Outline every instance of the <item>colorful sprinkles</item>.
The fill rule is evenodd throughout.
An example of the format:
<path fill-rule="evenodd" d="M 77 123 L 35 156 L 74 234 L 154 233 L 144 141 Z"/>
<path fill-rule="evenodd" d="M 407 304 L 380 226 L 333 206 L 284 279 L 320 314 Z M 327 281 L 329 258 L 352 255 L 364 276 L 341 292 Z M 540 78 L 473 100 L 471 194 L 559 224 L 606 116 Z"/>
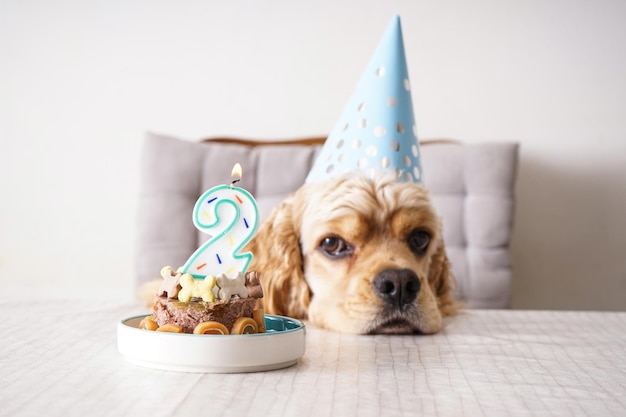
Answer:
<path fill-rule="evenodd" d="M 235 188 L 231 186 L 217 186 L 205 192 L 201 198 L 197 200 L 194 210 L 193 222 L 197 229 L 204 233 L 210 235 L 211 239 L 202 246 L 188 259 L 183 268 L 183 273 L 188 273 L 195 279 L 199 280 L 209 276 L 222 275 L 230 276 L 240 271 L 245 271 L 251 259 L 251 253 L 239 253 L 256 231 L 258 213 L 254 199 L 248 192 L 242 189 Z M 223 202 L 231 203 L 231 206 L 220 207 Z M 230 216 L 233 211 L 235 216 Z M 228 216 L 225 210 L 229 211 Z"/>

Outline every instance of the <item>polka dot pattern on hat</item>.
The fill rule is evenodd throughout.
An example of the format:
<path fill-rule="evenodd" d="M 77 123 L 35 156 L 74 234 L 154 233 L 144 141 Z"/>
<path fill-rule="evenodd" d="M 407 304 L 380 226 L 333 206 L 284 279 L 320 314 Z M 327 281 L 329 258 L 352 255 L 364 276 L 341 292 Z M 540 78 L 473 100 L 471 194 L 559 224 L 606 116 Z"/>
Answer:
<path fill-rule="evenodd" d="M 423 177 L 410 86 L 399 17 L 395 16 L 392 20 L 361 77 L 354 93 L 344 108 L 341 116 L 332 130 L 306 181 L 313 182 L 322 181 L 352 170 L 361 170 L 370 175 L 387 172 L 394 173 L 398 181 L 421 182 Z"/>

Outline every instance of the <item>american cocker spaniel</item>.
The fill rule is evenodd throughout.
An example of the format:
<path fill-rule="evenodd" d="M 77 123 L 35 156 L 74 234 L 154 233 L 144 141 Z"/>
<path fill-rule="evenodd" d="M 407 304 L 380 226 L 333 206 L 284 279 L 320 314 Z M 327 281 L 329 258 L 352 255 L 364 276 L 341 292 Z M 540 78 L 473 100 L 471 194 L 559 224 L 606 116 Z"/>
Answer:
<path fill-rule="evenodd" d="M 259 271 L 265 295 L 262 301 L 265 312 L 310 320 L 311 324 L 336 331 L 360 334 L 390 333 L 395 334 L 432 334 L 442 328 L 442 317 L 456 313 L 456 305 L 451 294 L 453 280 L 443 241 L 441 223 L 429 198 L 428 191 L 418 184 L 396 182 L 391 176 L 373 179 L 361 174 L 351 173 L 340 178 L 320 183 L 308 183 L 274 209 L 246 249 L 255 254 L 250 269 Z"/>

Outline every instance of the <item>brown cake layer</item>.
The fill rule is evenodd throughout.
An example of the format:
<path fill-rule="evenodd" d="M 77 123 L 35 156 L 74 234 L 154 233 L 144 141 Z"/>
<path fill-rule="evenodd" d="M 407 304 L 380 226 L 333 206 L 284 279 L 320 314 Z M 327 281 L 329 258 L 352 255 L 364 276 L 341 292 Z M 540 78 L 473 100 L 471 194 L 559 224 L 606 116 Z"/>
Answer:
<path fill-rule="evenodd" d="M 171 300 L 165 297 L 155 297 L 153 307 L 153 320 L 160 326 L 167 324 L 176 324 L 182 327 L 184 333 L 192 333 L 196 325 L 202 322 L 209 321 L 216 321 L 222 323 L 230 330 L 235 321 L 241 317 L 252 317 L 256 305 L 257 299 L 253 298 L 239 299 L 233 299 L 226 303 L 222 301 L 209 302 L 199 301 L 182 302 L 177 300 Z"/>

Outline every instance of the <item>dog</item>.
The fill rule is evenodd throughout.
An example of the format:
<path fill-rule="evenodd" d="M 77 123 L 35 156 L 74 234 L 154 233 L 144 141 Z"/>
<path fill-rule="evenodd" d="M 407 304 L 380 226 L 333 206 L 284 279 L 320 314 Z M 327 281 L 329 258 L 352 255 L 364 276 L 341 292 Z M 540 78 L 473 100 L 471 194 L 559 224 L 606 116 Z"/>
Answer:
<path fill-rule="evenodd" d="M 262 301 L 265 312 L 308 320 L 313 325 L 335 331 L 358 334 L 430 334 L 438 332 L 442 327 L 443 317 L 455 314 L 458 307 L 452 296 L 454 280 L 445 250 L 441 222 L 434 209 L 427 190 L 418 184 L 397 182 L 393 176 L 371 178 L 363 174 L 353 172 L 332 180 L 305 184 L 273 210 L 246 248 L 255 255 L 250 268 L 259 272 L 265 295 Z"/>

